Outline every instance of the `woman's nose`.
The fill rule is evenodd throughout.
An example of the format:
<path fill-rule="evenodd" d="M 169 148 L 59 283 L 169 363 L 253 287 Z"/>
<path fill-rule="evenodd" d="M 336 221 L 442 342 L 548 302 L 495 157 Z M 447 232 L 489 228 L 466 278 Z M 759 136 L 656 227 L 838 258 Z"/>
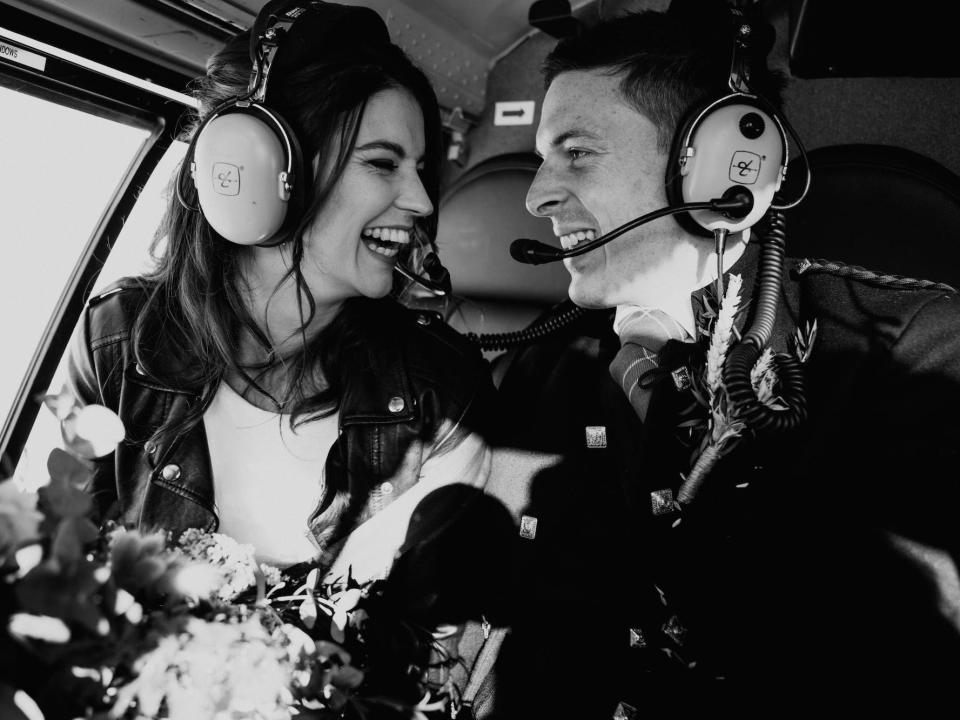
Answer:
<path fill-rule="evenodd" d="M 420 177 L 419 173 L 415 172 L 405 181 L 403 193 L 398 199 L 398 206 L 402 209 L 414 215 L 424 217 L 428 216 L 433 213 L 434 209 L 433 205 Z"/>

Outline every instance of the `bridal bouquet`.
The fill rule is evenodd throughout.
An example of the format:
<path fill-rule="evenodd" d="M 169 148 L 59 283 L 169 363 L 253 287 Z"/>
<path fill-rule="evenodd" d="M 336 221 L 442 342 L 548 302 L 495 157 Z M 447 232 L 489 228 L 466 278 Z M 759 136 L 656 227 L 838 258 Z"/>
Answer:
<path fill-rule="evenodd" d="M 305 565 L 283 571 L 258 563 L 251 548 L 220 534 L 191 529 L 174 538 L 164 533 L 147 534 L 117 526 L 98 527 L 88 518 L 94 502 L 85 489 L 93 467 L 90 460 L 111 452 L 124 433 L 119 417 L 99 405 L 79 407 L 66 392 L 44 400 L 60 421 L 65 449 L 54 449 L 48 458 L 49 483 L 33 496 L 22 491 L 10 480 L 0 482 L 0 714 L 4 718 L 89 718 L 97 720 L 197 720 L 319 718 L 430 718 L 445 710 L 453 689 L 428 681 L 432 671 L 447 662 L 434 633 L 403 618 L 390 601 L 384 582 L 324 584 L 318 568 Z"/>

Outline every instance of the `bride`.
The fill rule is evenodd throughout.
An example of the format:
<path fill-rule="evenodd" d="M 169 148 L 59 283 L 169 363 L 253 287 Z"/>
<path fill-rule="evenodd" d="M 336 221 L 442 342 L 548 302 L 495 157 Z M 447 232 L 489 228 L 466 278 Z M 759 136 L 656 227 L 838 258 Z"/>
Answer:
<path fill-rule="evenodd" d="M 459 521 L 486 482 L 491 459 L 484 432 L 492 384 L 479 352 L 435 317 L 406 309 L 393 298 L 401 282 L 396 265 L 418 267 L 432 242 L 441 150 L 438 102 L 425 76 L 390 39 L 382 19 L 366 8 L 311 2 L 300 15 L 282 13 L 291 2 L 267 4 L 251 31 L 238 35 L 212 58 L 194 90 L 200 107 L 190 146 L 155 242 L 156 268 L 144 277 L 126 279 L 90 300 L 73 343 L 69 365 L 73 390 L 83 402 L 104 404 L 119 414 L 128 433 L 113 455 L 98 465 L 92 487 L 100 517 L 148 530 L 212 529 L 254 546 L 260 559 L 281 566 L 318 561 L 330 580 L 384 578 L 405 554 L 438 540 Z"/>

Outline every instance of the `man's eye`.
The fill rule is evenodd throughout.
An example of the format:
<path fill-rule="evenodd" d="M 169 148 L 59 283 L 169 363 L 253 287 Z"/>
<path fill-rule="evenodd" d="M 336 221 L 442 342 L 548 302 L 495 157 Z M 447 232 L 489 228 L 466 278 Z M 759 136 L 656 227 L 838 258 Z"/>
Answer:
<path fill-rule="evenodd" d="M 568 148 L 566 152 L 567 152 L 568 158 L 572 160 L 577 160 L 581 159 L 589 154 L 589 151 L 579 148 Z"/>

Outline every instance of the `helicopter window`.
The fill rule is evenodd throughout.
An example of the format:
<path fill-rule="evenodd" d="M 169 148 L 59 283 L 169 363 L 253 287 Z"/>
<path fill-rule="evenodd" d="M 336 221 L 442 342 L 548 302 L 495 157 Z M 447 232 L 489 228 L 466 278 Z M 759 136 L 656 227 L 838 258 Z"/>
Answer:
<path fill-rule="evenodd" d="M 0 320 L 6 336 L 17 340 L 6 344 L 0 363 L 0 411 L 7 417 L 37 348 L 41 346 L 63 295 L 96 227 L 125 173 L 151 134 L 150 129 L 0 86 L 0 136 L 18 141 L 4 143 L 4 160 L 0 180 L 5 241 L 0 249 Z"/>

